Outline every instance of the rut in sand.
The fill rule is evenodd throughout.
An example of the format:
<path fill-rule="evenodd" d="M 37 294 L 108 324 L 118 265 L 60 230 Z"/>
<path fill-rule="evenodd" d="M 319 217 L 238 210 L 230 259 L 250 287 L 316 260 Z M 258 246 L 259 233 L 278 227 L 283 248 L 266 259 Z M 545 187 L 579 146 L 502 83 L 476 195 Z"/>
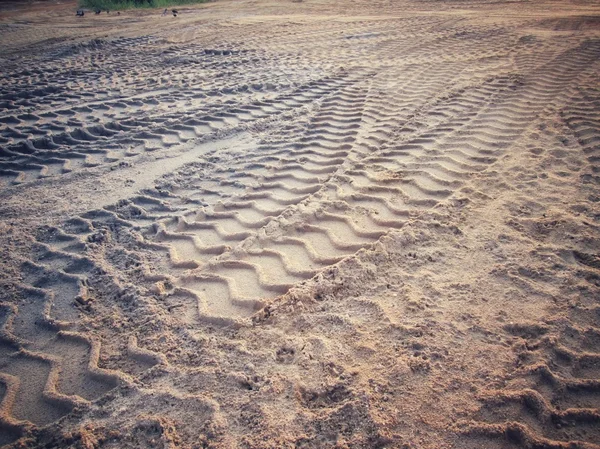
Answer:
<path fill-rule="evenodd" d="M 201 441 L 207 447 L 446 447 L 599 448 L 600 434 L 600 326 L 597 299 L 600 261 L 597 237 L 600 131 L 600 37 L 596 5 L 522 4 L 522 16 L 485 2 L 348 2 L 234 3 L 225 1 L 186 9 L 172 25 L 154 11 L 69 19 L 69 28 L 54 28 L 30 11 L 28 22 L 2 17 L 0 51 L 0 183 L 2 187 L 2 292 L 0 296 L 0 445 L 26 441 L 33 447 L 75 446 L 80 441 L 177 445 Z M 449 396 L 446 414 L 437 421 L 427 403 L 442 402 Z M 488 367 L 466 364 L 487 352 L 498 351 Z M 498 222 L 476 219 L 499 203 Z M 113 435 L 121 419 L 133 439 Z M 484 284 L 500 296 L 479 301 Z M 508 169 L 516 158 L 526 164 Z"/>

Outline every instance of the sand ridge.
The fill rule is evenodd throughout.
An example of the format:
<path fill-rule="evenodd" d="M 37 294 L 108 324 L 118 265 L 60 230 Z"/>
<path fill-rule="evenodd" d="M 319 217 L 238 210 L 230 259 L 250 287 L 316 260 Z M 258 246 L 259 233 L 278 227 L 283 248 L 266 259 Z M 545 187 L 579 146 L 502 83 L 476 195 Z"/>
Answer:
<path fill-rule="evenodd" d="M 183 9 L 176 19 L 149 10 L 77 19 L 66 4 L 49 11 L 47 20 L 37 7 L 2 14 L 0 114 L 1 249 L 0 340 L 0 443 L 15 447 L 452 447 L 597 448 L 600 441 L 598 323 L 598 147 L 600 128 L 598 9 L 593 3 L 381 2 L 302 1 L 218 2 Z"/>

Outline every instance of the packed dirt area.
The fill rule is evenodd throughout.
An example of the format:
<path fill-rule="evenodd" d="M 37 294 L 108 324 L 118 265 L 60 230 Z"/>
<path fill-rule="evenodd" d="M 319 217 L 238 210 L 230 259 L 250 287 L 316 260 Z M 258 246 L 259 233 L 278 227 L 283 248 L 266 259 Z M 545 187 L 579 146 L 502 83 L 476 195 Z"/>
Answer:
<path fill-rule="evenodd" d="M 143 10 L 76 15 L 76 2 L 1 3 L 0 9 L 0 446 L 10 448 L 207 448 L 600 449 L 600 4 L 594 1 L 221 0 L 171 11 Z"/>

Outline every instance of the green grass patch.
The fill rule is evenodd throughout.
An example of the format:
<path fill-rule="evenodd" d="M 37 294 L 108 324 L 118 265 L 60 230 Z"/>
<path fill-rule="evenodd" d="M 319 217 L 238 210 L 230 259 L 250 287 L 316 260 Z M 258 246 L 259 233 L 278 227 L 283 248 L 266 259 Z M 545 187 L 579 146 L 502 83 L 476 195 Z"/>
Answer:
<path fill-rule="evenodd" d="M 80 0 L 79 3 L 80 7 L 93 9 L 110 10 L 122 10 L 136 8 L 164 8 L 174 6 L 189 4 L 205 3 L 210 0 Z"/>

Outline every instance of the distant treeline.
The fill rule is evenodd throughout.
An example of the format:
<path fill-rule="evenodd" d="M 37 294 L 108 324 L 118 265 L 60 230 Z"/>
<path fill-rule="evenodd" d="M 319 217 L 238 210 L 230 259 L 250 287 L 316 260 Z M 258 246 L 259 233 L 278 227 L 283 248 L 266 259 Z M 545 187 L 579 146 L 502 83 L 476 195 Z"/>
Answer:
<path fill-rule="evenodd" d="M 177 5 L 200 3 L 204 3 L 210 0 L 80 0 L 79 3 L 81 7 L 105 10 L 121 10 L 133 8 L 156 8 L 167 7 Z"/>

